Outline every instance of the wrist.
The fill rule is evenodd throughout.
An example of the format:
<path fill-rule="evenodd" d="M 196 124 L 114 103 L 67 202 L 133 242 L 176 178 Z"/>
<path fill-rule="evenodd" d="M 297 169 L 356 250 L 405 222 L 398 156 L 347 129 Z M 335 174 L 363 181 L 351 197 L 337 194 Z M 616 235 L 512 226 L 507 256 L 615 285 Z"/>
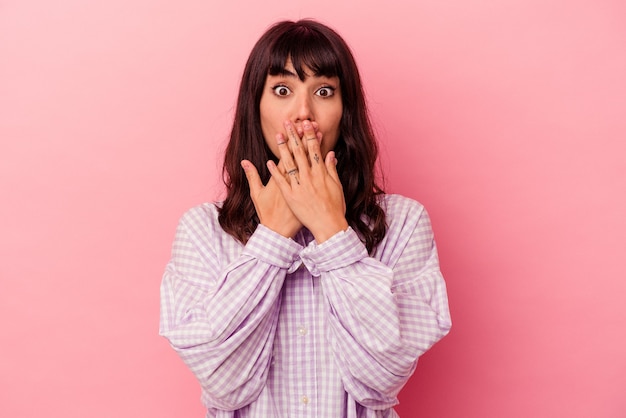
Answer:
<path fill-rule="evenodd" d="M 321 244 L 340 232 L 345 232 L 349 226 L 347 221 L 344 217 L 334 222 L 326 223 L 315 228 L 315 230 L 311 230 L 317 244 Z"/>
<path fill-rule="evenodd" d="M 274 225 L 268 224 L 261 222 L 262 225 L 276 233 L 277 233 L 287 238 L 294 238 L 297 233 L 303 226 L 299 224 L 287 225 L 285 223 L 281 223 Z"/>

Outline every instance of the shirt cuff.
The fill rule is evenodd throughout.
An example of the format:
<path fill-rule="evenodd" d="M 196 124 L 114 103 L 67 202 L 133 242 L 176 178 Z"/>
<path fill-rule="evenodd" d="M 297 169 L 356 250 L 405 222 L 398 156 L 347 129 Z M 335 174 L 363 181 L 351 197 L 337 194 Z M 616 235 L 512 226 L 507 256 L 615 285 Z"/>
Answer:
<path fill-rule="evenodd" d="M 326 241 L 319 245 L 314 241 L 301 251 L 300 257 L 311 273 L 316 277 L 321 272 L 326 272 L 345 267 L 359 261 L 368 256 L 367 250 L 354 230 L 350 227 L 345 231 L 339 232 Z"/>
<path fill-rule="evenodd" d="M 261 224 L 260 223 L 246 244 L 242 254 L 247 255 L 280 268 L 290 268 L 298 258 L 298 253 L 304 248 L 292 239 L 283 236 Z"/>

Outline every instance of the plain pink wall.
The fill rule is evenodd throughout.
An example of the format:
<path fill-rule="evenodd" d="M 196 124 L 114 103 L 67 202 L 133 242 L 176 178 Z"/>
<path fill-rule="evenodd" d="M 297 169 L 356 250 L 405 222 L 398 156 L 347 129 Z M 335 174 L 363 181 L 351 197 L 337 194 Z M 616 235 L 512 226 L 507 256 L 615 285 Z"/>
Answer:
<path fill-rule="evenodd" d="M 389 191 L 405 194 L 423 202 L 431 213 L 448 284 L 454 325 L 451 334 L 426 355 L 402 395 L 399 411 L 403 417 L 459 418 L 564 417 L 624 418 L 626 414 L 626 145 L 626 8 L 622 0 L 520 0 L 379 2 L 375 1 L 283 1 L 245 2 L 137 0 L 82 1 L 4 0 L 0 8 L 0 417 L 202 417 L 198 385 L 164 340 L 158 337 L 158 289 L 178 218 L 189 206 L 220 197 L 219 156 L 228 132 L 240 74 L 252 44 L 270 23 L 283 18 L 315 17 L 337 28 L 352 46 L 359 62 L 381 141 Z"/>

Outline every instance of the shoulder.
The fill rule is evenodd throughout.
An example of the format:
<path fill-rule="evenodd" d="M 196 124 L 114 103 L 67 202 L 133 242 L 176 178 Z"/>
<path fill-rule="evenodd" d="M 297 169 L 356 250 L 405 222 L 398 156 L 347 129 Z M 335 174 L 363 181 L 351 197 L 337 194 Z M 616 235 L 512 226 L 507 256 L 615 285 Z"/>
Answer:
<path fill-rule="evenodd" d="M 179 221 L 179 229 L 185 230 L 188 235 L 192 236 L 205 237 L 203 238 L 214 236 L 217 234 L 224 233 L 218 221 L 219 209 L 220 203 L 203 203 L 189 209 L 182 215 Z"/>
<path fill-rule="evenodd" d="M 417 257 L 420 251 L 429 252 L 432 247 L 434 238 L 429 217 L 423 205 L 417 201 L 401 195 L 392 194 L 381 196 L 381 205 L 386 215 L 387 231 L 385 236 L 377 248 L 376 257 L 381 261 L 389 266 L 394 266 L 400 258 L 408 254 L 412 257 Z M 421 249 L 416 253 L 416 248 Z M 405 253 L 408 248 L 409 252 Z"/>
<path fill-rule="evenodd" d="M 176 234 L 177 238 L 175 247 L 179 247 L 188 251 L 193 251 L 201 256 L 207 264 L 214 264 L 227 263 L 231 256 L 238 255 L 242 248 L 242 244 L 222 229 L 218 219 L 220 203 L 204 203 L 188 209 L 180 218 Z"/>
<path fill-rule="evenodd" d="M 421 217 L 426 215 L 426 211 L 423 205 L 419 202 L 413 199 L 397 194 L 386 194 L 381 196 L 381 205 L 386 215 L 388 224 L 399 221 L 402 222 L 408 218 L 414 219 L 418 219 Z"/>
<path fill-rule="evenodd" d="M 183 223 L 187 225 L 201 225 L 210 224 L 217 221 L 218 215 L 218 209 L 219 203 L 203 203 L 186 210 L 180 219 L 180 223 Z"/>
<path fill-rule="evenodd" d="M 182 214 L 181 220 L 194 221 L 206 221 L 210 219 L 217 219 L 221 202 L 206 202 L 190 208 Z"/>
<path fill-rule="evenodd" d="M 426 208 L 419 202 L 413 199 L 403 196 L 395 194 L 390 194 L 382 197 L 381 205 L 385 212 L 388 229 L 386 238 L 394 241 L 403 239 L 403 237 L 410 236 L 417 239 L 429 240 L 433 238 L 432 225 Z"/>

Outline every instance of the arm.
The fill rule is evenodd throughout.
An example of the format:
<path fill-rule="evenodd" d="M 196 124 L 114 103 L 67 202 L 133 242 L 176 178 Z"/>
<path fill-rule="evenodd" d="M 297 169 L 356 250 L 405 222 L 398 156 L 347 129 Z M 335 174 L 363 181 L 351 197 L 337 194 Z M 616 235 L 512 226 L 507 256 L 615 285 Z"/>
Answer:
<path fill-rule="evenodd" d="M 448 333 L 451 324 L 448 310 L 445 284 L 439 270 L 437 254 L 428 217 L 422 206 L 405 198 L 400 201 L 402 208 L 394 208 L 389 229 L 386 239 L 379 245 L 375 258 L 369 257 L 363 245 L 352 230 L 337 234 L 325 243 L 308 247 L 303 252 L 303 261 L 321 276 L 322 287 L 328 303 L 327 318 L 327 339 L 332 349 L 346 389 L 358 402 L 371 409 L 386 409 L 397 403 L 396 396 L 416 367 L 417 358 Z"/>
<path fill-rule="evenodd" d="M 187 213 L 182 219 L 178 227 L 170 261 L 164 275 L 161 290 L 161 320 L 160 333 L 167 338 L 172 346 L 199 380 L 203 389 L 203 398 L 207 406 L 225 410 L 239 409 L 255 400 L 265 384 L 272 351 L 280 303 L 280 293 L 286 273 L 301 247 L 296 243 L 260 226 L 243 249 L 222 231 L 215 217 L 207 214 L 206 209 L 196 208 Z"/>

